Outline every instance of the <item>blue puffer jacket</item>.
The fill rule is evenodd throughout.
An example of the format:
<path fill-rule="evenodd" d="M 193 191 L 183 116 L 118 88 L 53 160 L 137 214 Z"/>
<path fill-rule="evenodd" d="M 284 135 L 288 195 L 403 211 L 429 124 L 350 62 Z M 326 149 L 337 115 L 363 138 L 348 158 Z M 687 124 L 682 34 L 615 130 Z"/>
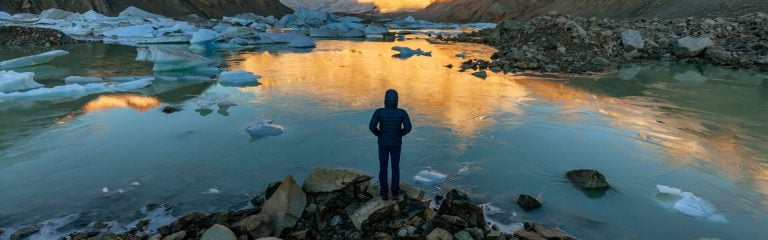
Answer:
<path fill-rule="evenodd" d="M 370 121 L 369 128 L 372 133 L 378 137 L 378 144 L 384 146 L 397 146 L 402 144 L 402 137 L 408 134 L 412 129 L 412 125 L 408 114 L 405 110 L 397 108 L 398 102 L 398 93 L 394 90 L 391 89 L 386 92 L 385 99 L 385 108 L 380 108 L 375 111 Z"/>

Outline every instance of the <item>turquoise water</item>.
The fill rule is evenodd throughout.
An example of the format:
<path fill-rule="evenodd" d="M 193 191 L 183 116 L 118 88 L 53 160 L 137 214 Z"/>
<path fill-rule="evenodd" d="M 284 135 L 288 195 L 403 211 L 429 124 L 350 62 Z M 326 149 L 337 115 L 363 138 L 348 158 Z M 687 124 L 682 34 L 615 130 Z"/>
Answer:
<path fill-rule="evenodd" d="M 406 138 L 401 166 L 405 182 L 415 183 L 412 177 L 421 170 L 432 169 L 451 176 L 440 188 L 459 188 L 470 193 L 477 201 L 501 207 L 505 212 L 491 216 L 501 223 L 535 220 L 555 225 L 584 239 L 754 239 L 767 234 L 768 209 L 768 74 L 700 66 L 658 63 L 623 67 L 619 70 L 593 76 L 507 75 L 492 74 L 485 80 L 443 66 L 449 63 L 458 66 L 464 60 L 453 56 L 460 51 L 474 57 L 490 56 L 494 49 L 470 44 L 434 45 L 420 39 L 396 43 L 320 40 L 316 49 L 298 52 L 274 45 L 242 52 L 218 52 L 212 55 L 223 68 L 247 70 L 263 76 L 258 87 L 225 87 L 216 83 L 158 82 L 140 92 L 98 95 L 41 102 L 3 102 L 0 111 L 0 226 L 14 227 L 80 212 L 83 222 L 116 220 L 130 223 L 138 209 L 149 203 L 176 205 L 175 215 L 193 211 L 213 211 L 243 204 L 254 194 L 289 173 L 301 180 L 316 166 L 344 166 L 377 172 L 376 141 L 366 128 L 372 111 L 383 104 L 384 90 L 395 87 L 400 93 L 402 107 L 408 110 L 414 123 L 413 133 Z M 64 47 L 72 53 L 47 65 L 26 69 L 38 73 L 37 81 L 49 86 L 61 85 L 65 76 L 112 76 L 151 75 L 151 64 L 133 61 L 137 52 L 132 47 L 95 44 Z M 727 218 L 726 224 L 687 216 L 658 201 L 656 184 L 677 187 L 708 200 Z M 579 168 L 592 168 L 603 172 L 615 188 L 601 197 L 588 196 L 568 183 L 563 172 Z M 252 141 L 244 129 L 251 123 L 268 118 L 285 127 L 283 135 Z M 521 193 L 542 197 L 544 208 L 525 213 L 514 204 L 514 197 Z M 433 57 L 393 58 L 390 48 L 397 45 L 433 51 Z M 208 110 L 199 108 L 199 103 L 223 97 L 238 105 L 224 111 L 215 106 Z M 170 115 L 160 111 L 166 105 L 182 105 L 184 110 Z M 422 186 L 434 195 L 443 192 L 438 187 Z M 0 60 L 23 54 L 4 51 Z M 105 186 L 112 192 L 106 197 L 101 190 Z M 207 193 L 211 187 L 220 190 L 218 194 Z"/>

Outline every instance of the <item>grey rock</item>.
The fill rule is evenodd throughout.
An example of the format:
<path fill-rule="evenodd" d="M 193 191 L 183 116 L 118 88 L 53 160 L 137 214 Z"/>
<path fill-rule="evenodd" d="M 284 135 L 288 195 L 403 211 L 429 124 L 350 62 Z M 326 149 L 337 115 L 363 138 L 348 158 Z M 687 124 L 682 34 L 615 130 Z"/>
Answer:
<path fill-rule="evenodd" d="M 569 234 L 559 230 L 558 229 L 550 228 L 541 224 L 533 224 L 533 229 L 543 237 L 543 238 L 548 239 L 570 240 L 572 240 L 576 239 L 575 237 Z"/>
<path fill-rule="evenodd" d="M 413 186 L 406 183 L 400 183 L 400 188 L 405 194 L 408 199 L 415 200 L 419 201 L 423 199 L 425 194 L 425 191 L 419 188 Z"/>
<path fill-rule="evenodd" d="M 32 225 L 34 226 L 29 226 L 21 228 L 10 236 L 10 240 L 20 240 L 25 239 L 39 232 L 41 228 L 39 225 Z"/>
<path fill-rule="evenodd" d="M 685 37 L 679 39 L 674 42 L 673 52 L 677 57 L 686 58 L 694 57 L 702 53 L 705 49 L 709 47 L 714 46 L 714 42 L 710 38 L 706 37 L 702 38 Z"/>
<path fill-rule="evenodd" d="M 731 52 L 723 50 L 709 48 L 705 50 L 705 55 L 706 59 L 707 59 L 714 63 L 720 64 L 724 64 L 728 63 L 733 60 L 733 55 Z"/>
<path fill-rule="evenodd" d="M 405 227 L 400 229 L 399 229 L 397 233 L 397 237 L 400 238 L 404 238 L 408 236 L 409 236 L 408 231 Z"/>
<path fill-rule="evenodd" d="M 485 239 L 488 240 L 507 240 L 505 235 L 502 232 L 498 231 L 492 231 L 487 234 Z"/>
<path fill-rule="evenodd" d="M 292 176 L 288 175 L 272 196 L 263 204 L 261 213 L 270 216 L 274 221 L 274 229 L 273 236 L 279 236 L 284 229 L 295 226 L 307 205 L 307 196 L 297 184 Z"/>
<path fill-rule="evenodd" d="M 426 236 L 426 239 L 429 240 L 452 240 L 454 239 L 452 235 L 447 231 L 443 229 L 439 228 L 435 228 L 430 234 Z"/>
<path fill-rule="evenodd" d="M 236 240 L 237 238 L 235 234 L 228 228 L 222 225 L 216 224 L 204 232 L 204 233 L 201 238 L 201 240 Z"/>
<path fill-rule="evenodd" d="M 254 238 L 269 237 L 272 233 L 274 228 L 273 225 L 273 219 L 269 215 L 261 214 L 253 215 L 232 224 L 232 228 L 239 234 L 247 234 Z"/>
<path fill-rule="evenodd" d="M 479 228 L 467 228 L 463 230 L 471 234 L 472 238 L 475 239 L 480 240 L 485 238 L 485 234 L 484 231 Z"/>
<path fill-rule="evenodd" d="M 308 193 L 329 192 L 340 190 L 353 184 L 370 180 L 372 177 L 365 173 L 357 170 L 344 168 L 318 168 L 313 170 L 304 182 L 302 187 L 304 191 Z"/>
<path fill-rule="evenodd" d="M 467 227 L 481 227 L 485 226 L 485 222 L 484 213 L 481 207 L 471 202 L 467 196 L 467 195 L 455 189 L 451 189 L 446 195 L 439 208 L 438 213 L 440 215 L 449 215 L 456 216 L 466 221 L 468 225 Z"/>
<path fill-rule="evenodd" d="M 453 235 L 453 238 L 457 240 L 473 240 L 473 238 L 470 233 L 469 233 L 465 231 L 461 231 Z"/>
<path fill-rule="evenodd" d="M 529 231 L 519 231 L 515 233 L 515 237 L 516 237 L 521 240 L 548 240 L 539 234 L 540 233 Z"/>
<path fill-rule="evenodd" d="M 399 208 L 396 201 L 388 201 L 378 198 L 374 198 L 366 203 L 356 210 L 350 215 L 350 219 L 355 227 L 359 230 L 363 230 L 363 226 L 386 219 L 390 218 L 399 214 Z"/>
<path fill-rule="evenodd" d="M 187 234 L 186 231 L 181 231 L 174 233 L 167 236 L 161 239 L 164 240 L 181 240 L 185 239 Z"/>
<path fill-rule="evenodd" d="M 478 71 L 471 74 L 474 76 L 482 79 L 486 79 L 488 76 L 486 71 L 484 70 L 480 70 L 482 71 Z"/>
<path fill-rule="evenodd" d="M 607 181 L 604 175 L 595 170 L 587 169 L 581 169 L 579 170 L 573 170 L 566 173 L 567 178 L 577 186 L 583 189 L 594 189 L 609 188 L 610 186 Z"/>
<path fill-rule="evenodd" d="M 629 52 L 637 50 L 642 49 L 645 47 L 645 43 L 639 31 L 634 29 L 626 29 L 628 30 L 624 30 L 621 34 L 621 38 L 622 44 L 624 47 L 625 51 Z"/>
<path fill-rule="evenodd" d="M 541 206 L 541 204 L 538 200 L 531 196 L 524 194 L 522 194 L 518 196 L 517 201 L 518 206 L 519 206 L 525 210 L 528 211 L 542 207 Z"/>
<path fill-rule="evenodd" d="M 598 65 L 608 65 L 612 63 L 608 60 L 604 58 L 600 57 L 596 57 L 591 60 L 592 65 L 593 64 Z"/>

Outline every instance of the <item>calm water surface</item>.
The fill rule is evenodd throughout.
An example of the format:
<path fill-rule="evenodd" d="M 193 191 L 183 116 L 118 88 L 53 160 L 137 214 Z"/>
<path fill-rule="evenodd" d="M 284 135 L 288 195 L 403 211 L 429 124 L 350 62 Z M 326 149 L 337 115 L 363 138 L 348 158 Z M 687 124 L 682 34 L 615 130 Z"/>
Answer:
<path fill-rule="evenodd" d="M 139 208 L 149 203 L 176 205 L 176 215 L 196 210 L 213 211 L 245 203 L 252 193 L 261 192 L 267 184 L 290 173 L 303 180 L 311 168 L 319 166 L 344 166 L 377 172 L 376 141 L 366 128 L 372 111 L 383 105 L 384 90 L 395 87 L 401 94 L 401 107 L 408 109 L 416 128 L 406 137 L 401 166 L 405 181 L 413 182 L 412 176 L 424 169 L 438 170 L 451 176 L 445 187 L 462 188 L 479 201 L 501 207 L 505 212 L 492 217 L 504 223 L 534 220 L 556 225 L 584 239 L 754 239 L 768 235 L 768 85 L 768 74 L 698 66 L 658 64 L 624 67 L 620 70 L 589 77 L 491 74 L 484 80 L 442 66 L 464 61 L 453 56 L 460 51 L 475 57 L 489 56 L 493 49 L 475 44 L 433 45 L 421 39 L 395 43 L 343 41 L 319 41 L 316 49 L 298 52 L 276 46 L 248 51 L 213 53 L 223 67 L 250 71 L 263 76 L 258 87 L 227 87 L 214 83 L 158 82 L 138 93 L 107 94 L 44 101 L 0 101 L 0 226 L 13 227 L 80 212 L 84 222 L 110 220 L 129 222 Z M 151 75 L 151 64 L 133 61 L 137 51 L 131 47 L 95 44 L 65 47 L 73 53 L 47 65 L 26 69 L 38 73 L 37 80 L 49 86 L 62 85 L 64 76 L 103 76 Z M 728 218 L 725 224 L 686 216 L 658 202 L 656 184 L 682 188 L 712 202 Z M 564 180 L 563 172 L 581 167 L 601 170 L 616 189 L 600 197 L 588 196 Z M 243 129 L 251 123 L 268 118 L 287 128 L 283 135 L 252 141 Z M 514 204 L 515 195 L 522 193 L 543 197 L 544 208 L 525 213 Z M 433 51 L 433 57 L 392 58 L 394 44 Z M 201 110 L 198 103 L 223 97 L 238 105 L 227 110 Z M 184 105 L 184 111 L 166 115 L 159 109 L 170 104 Z M 101 188 L 128 191 L 103 197 Z M 0 60 L 23 54 L 4 51 Z M 442 193 L 438 188 L 424 186 L 431 193 Z M 217 186 L 221 194 L 204 193 Z M 135 180 L 141 186 L 129 186 Z"/>

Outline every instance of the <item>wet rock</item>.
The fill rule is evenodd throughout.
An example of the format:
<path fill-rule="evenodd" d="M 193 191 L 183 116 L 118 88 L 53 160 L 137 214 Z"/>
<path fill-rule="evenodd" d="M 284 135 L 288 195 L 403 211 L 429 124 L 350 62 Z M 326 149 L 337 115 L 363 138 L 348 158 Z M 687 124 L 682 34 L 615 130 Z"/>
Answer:
<path fill-rule="evenodd" d="M 709 38 L 707 37 L 701 38 L 685 37 L 679 39 L 674 42 L 674 46 L 673 51 L 676 56 L 683 58 L 687 58 L 694 57 L 702 53 L 705 49 L 714 45 L 714 42 Z"/>
<path fill-rule="evenodd" d="M 358 230 L 362 230 L 364 226 L 386 219 L 389 219 L 398 216 L 400 212 L 396 201 L 389 201 L 383 200 L 379 198 L 375 198 L 367 202 L 362 206 L 355 211 L 349 216 L 351 221 Z"/>
<path fill-rule="evenodd" d="M 193 212 L 195 213 L 188 214 L 178 219 L 171 224 L 167 226 L 160 228 L 159 232 L 165 235 L 170 235 L 170 234 L 185 230 L 187 231 L 191 230 L 208 228 L 208 222 L 207 215 L 199 212 Z"/>
<path fill-rule="evenodd" d="M 539 234 L 539 233 L 531 231 L 519 231 L 515 233 L 514 236 L 520 240 L 548 240 Z"/>
<path fill-rule="evenodd" d="M 485 239 L 488 240 L 507 240 L 505 235 L 502 232 L 498 231 L 492 231 L 487 234 Z"/>
<path fill-rule="evenodd" d="M 15 232 L 10 236 L 10 240 L 20 240 L 25 239 L 41 231 L 41 226 L 37 225 L 32 225 L 34 226 L 27 226 L 22 228 Z"/>
<path fill-rule="evenodd" d="M 174 233 L 163 238 L 161 239 L 164 240 L 182 240 L 186 238 L 187 234 L 187 232 L 185 231 L 181 231 Z"/>
<path fill-rule="evenodd" d="M 642 49 L 645 47 L 645 43 L 642 37 L 640 32 L 638 30 L 630 29 L 626 29 L 628 30 L 624 30 L 621 34 L 621 41 L 625 51 L 630 52 L 637 50 Z"/>
<path fill-rule="evenodd" d="M 183 107 L 178 105 L 168 105 L 170 106 L 165 106 L 161 111 L 164 113 L 169 114 L 181 111 L 183 110 Z"/>
<path fill-rule="evenodd" d="M 483 79 L 486 79 L 488 76 L 486 71 L 482 70 L 483 71 L 480 71 L 472 73 L 473 76 Z"/>
<path fill-rule="evenodd" d="M 235 234 L 228 228 L 222 225 L 216 224 L 212 226 L 212 227 L 205 231 L 201 238 L 201 240 L 237 240 L 237 238 Z"/>
<path fill-rule="evenodd" d="M 546 239 L 572 240 L 577 238 L 569 234 L 559 230 L 545 226 L 546 225 L 532 223 L 528 223 L 528 224 L 533 226 L 533 230 Z"/>
<path fill-rule="evenodd" d="M 370 180 L 372 177 L 363 172 L 351 169 L 341 168 L 318 168 L 313 170 L 304 182 L 302 187 L 305 192 L 309 193 L 330 192 L 339 190 L 354 184 Z"/>
<path fill-rule="evenodd" d="M 605 178 L 602 174 L 595 170 L 587 169 L 581 169 L 579 170 L 573 170 L 566 173 L 567 178 L 577 186 L 583 189 L 596 189 L 609 188 L 610 186 Z"/>
<path fill-rule="evenodd" d="M 485 222 L 484 213 L 481 207 L 471 202 L 470 201 L 467 195 L 455 189 L 451 189 L 446 195 L 439 208 L 438 213 L 440 215 L 449 215 L 456 216 L 464 220 L 468 223 L 468 227 L 485 227 Z"/>
<path fill-rule="evenodd" d="M 268 184 L 265 194 L 265 198 L 268 199 L 270 198 L 282 183 L 281 181 L 276 181 L 278 182 L 272 182 Z"/>
<path fill-rule="evenodd" d="M 435 228 L 430 234 L 426 236 L 426 239 L 429 240 L 452 240 L 454 239 L 452 235 L 447 231 L 443 229 L 439 228 Z"/>
<path fill-rule="evenodd" d="M 292 228 L 298 221 L 307 205 L 307 196 L 296 183 L 293 177 L 290 175 L 283 180 L 281 184 L 275 192 L 262 206 L 261 214 L 267 215 L 274 220 L 274 236 L 278 236 L 287 228 Z"/>
<path fill-rule="evenodd" d="M 273 225 L 273 219 L 269 215 L 263 214 L 258 214 L 256 215 L 252 215 L 232 224 L 233 230 L 239 234 L 246 234 L 254 238 L 258 238 L 270 236 L 272 233 L 274 228 Z"/>
<path fill-rule="evenodd" d="M 525 210 L 528 211 L 542 207 L 541 206 L 541 204 L 538 200 L 531 196 L 524 194 L 522 194 L 518 196 L 517 201 L 518 206 L 519 206 Z"/>

